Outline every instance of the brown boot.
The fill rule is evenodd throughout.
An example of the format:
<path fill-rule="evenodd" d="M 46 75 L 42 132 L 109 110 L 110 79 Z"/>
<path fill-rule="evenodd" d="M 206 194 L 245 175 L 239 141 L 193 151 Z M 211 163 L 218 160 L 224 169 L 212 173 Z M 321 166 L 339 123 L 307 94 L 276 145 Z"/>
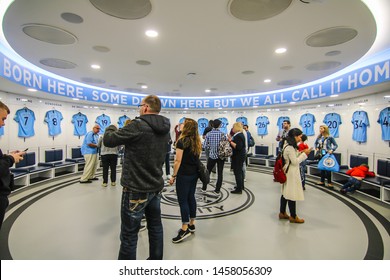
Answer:
<path fill-rule="evenodd" d="M 279 214 L 279 219 L 289 219 L 290 217 L 286 212 L 282 213 L 281 211 Z"/>
<path fill-rule="evenodd" d="M 297 216 L 294 218 L 291 216 L 289 218 L 290 223 L 304 223 L 304 219 L 302 219 Z"/>

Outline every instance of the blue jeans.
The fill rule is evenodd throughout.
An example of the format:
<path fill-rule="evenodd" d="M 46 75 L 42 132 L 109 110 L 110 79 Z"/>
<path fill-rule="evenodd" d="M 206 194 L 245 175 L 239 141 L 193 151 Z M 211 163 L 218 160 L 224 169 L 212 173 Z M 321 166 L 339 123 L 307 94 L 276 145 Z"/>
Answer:
<path fill-rule="evenodd" d="M 347 192 L 351 192 L 360 189 L 361 185 L 361 180 L 359 180 L 353 177 L 350 177 L 347 183 L 344 184 L 342 188 L 344 190 Z"/>
<path fill-rule="evenodd" d="M 176 191 L 180 209 L 182 224 L 188 224 L 191 219 L 195 219 L 196 217 L 197 204 L 196 203 L 195 194 L 196 186 L 198 178 L 198 173 L 193 175 L 178 175 L 176 183 Z"/>
<path fill-rule="evenodd" d="M 118 260 L 136 260 L 138 234 L 144 213 L 146 217 L 149 240 L 149 260 L 162 260 L 163 256 L 163 228 L 161 220 L 161 211 L 160 207 L 161 197 L 161 193 L 145 193 L 135 192 L 125 189 L 124 189 L 122 194 L 121 213 L 121 229 L 120 238 L 121 242 Z"/>

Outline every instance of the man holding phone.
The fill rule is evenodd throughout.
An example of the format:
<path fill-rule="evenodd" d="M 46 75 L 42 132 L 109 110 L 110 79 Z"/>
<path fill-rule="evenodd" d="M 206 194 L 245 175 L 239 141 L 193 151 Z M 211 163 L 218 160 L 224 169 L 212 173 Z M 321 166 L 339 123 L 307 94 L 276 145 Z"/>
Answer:
<path fill-rule="evenodd" d="M 8 196 L 11 192 L 11 187 L 13 184 L 13 177 L 10 172 L 10 168 L 13 164 L 18 162 L 23 159 L 24 151 L 16 151 L 12 152 L 8 155 L 2 153 L 0 148 L 0 231 L 3 222 L 6 210 L 9 204 Z M 5 121 L 7 117 L 10 112 L 9 108 L 2 102 L 0 100 L 0 127 L 5 126 Z"/>

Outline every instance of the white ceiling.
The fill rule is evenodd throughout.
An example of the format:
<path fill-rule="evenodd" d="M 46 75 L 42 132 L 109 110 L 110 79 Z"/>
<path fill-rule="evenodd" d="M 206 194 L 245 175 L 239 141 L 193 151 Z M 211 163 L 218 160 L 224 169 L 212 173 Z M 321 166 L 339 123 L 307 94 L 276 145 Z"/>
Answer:
<path fill-rule="evenodd" d="M 237 95 L 283 89 L 300 84 L 304 84 L 332 74 L 352 64 L 371 51 L 377 35 L 377 26 L 372 14 L 361 0 L 195 0 L 42 0 L 15 0 L 6 12 L 3 22 L 4 35 L 12 48 L 23 58 L 40 68 L 72 80 L 108 89 L 166 96 L 214 96 Z M 143 14 L 149 3 L 152 10 L 144 17 L 139 19 L 122 19 L 106 14 L 100 10 L 109 9 L 121 16 Z M 21 86 L 2 81 L 1 89 L 17 93 L 26 94 Z M 258 20 L 243 20 L 235 17 L 238 13 L 249 18 L 261 15 L 273 15 L 266 19 Z M 42 59 L 62 66 L 72 66 L 71 70 L 42 65 Z M 388 38 L 375 46 L 375 51 L 380 51 L 390 47 Z M 160 35 L 155 38 L 149 38 L 144 34 L 147 29 L 155 29 Z M 284 46 L 288 52 L 277 55 L 274 50 Z M 107 52 L 95 51 L 96 46 L 108 48 Z M 91 69 L 90 64 L 100 64 L 101 70 Z M 307 45 L 308 38 L 312 43 L 326 46 L 316 47 Z M 139 60 L 150 61 L 150 65 L 138 65 Z M 351 34 L 352 40 L 336 43 L 344 39 Z M 105 6 L 98 9 L 91 2 Z M 271 79 L 271 83 L 264 83 L 264 79 Z M 147 85 L 148 89 L 141 89 L 142 84 Z M 74 24 L 68 20 L 80 20 Z M 375 0 L 383 3 L 389 0 Z M 280 13 L 274 14 L 279 7 Z M 243 74 L 247 71 L 252 74 Z"/>

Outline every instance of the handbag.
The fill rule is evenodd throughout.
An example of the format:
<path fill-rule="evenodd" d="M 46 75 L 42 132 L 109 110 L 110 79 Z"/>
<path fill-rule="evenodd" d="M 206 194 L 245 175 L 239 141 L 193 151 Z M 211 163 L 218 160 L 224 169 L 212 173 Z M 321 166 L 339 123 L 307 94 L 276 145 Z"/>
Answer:
<path fill-rule="evenodd" d="M 198 162 L 198 172 L 199 178 L 203 184 L 208 184 L 210 181 L 210 175 L 205 165 L 199 159 Z"/>
<path fill-rule="evenodd" d="M 332 154 L 326 154 L 326 155 L 322 157 L 318 164 L 318 169 L 321 170 L 329 171 L 334 172 L 338 172 L 340 169 L 339 163 L 337 161 L 334 155 Z"/>
<path fill-rule="evenodd" d="M 323 156 L 327 154 L 326 150 L 324 149 L 318 149 L 315 154 L 314 157 L 315 160 L 320 160 Z"/>

